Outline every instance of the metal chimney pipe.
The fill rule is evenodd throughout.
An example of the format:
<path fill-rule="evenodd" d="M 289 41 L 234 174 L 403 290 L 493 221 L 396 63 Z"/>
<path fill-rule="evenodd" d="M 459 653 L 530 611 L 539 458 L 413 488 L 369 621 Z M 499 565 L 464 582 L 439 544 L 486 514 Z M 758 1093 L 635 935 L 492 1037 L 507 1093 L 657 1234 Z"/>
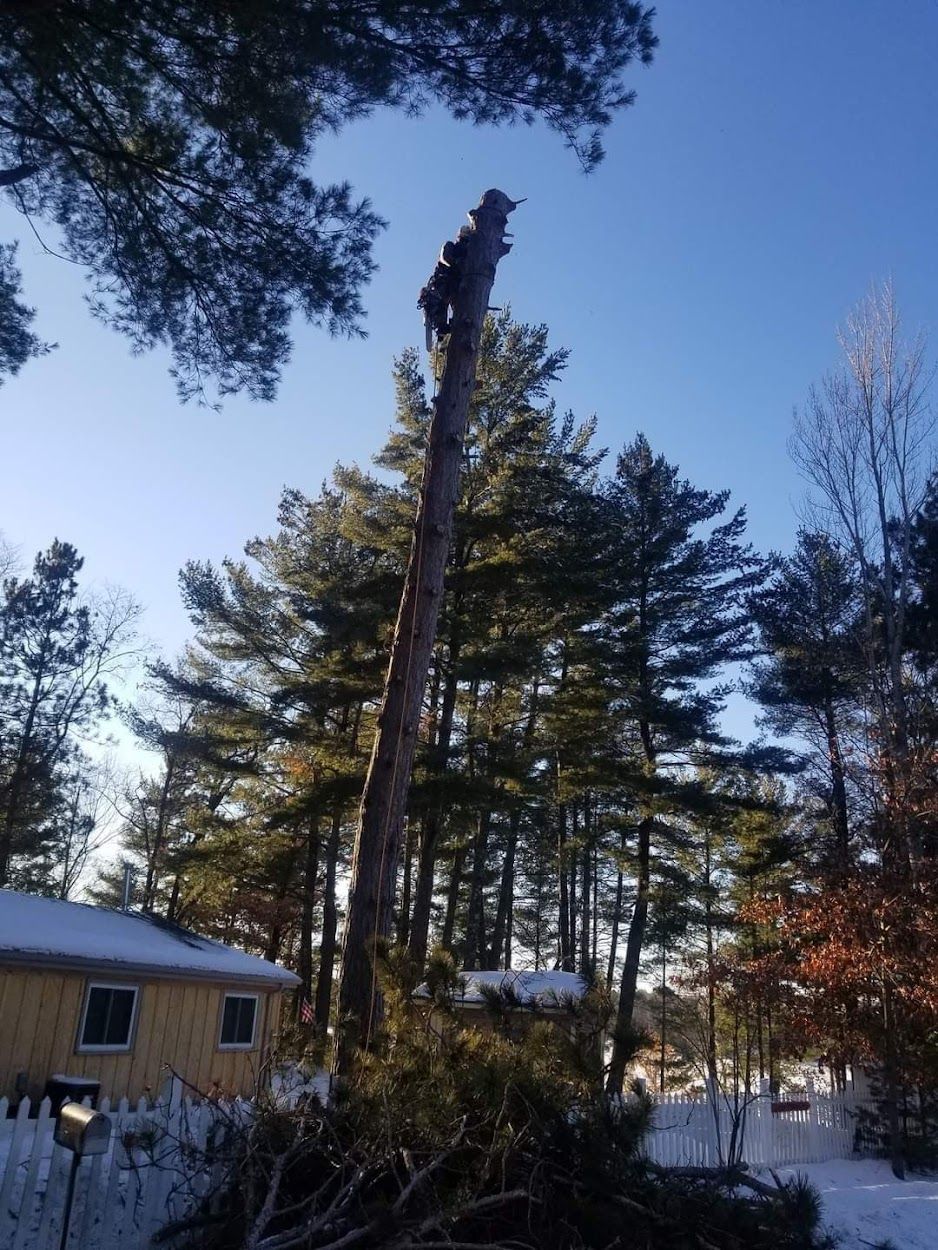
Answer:
<path fill-rule="evenodd" d="M 133 865 L 128 861 L 123 861 L 123 879 L 121 909 L 126 912 L 130 907 L 133 885 L 133 878 L 134 874 Z"/>

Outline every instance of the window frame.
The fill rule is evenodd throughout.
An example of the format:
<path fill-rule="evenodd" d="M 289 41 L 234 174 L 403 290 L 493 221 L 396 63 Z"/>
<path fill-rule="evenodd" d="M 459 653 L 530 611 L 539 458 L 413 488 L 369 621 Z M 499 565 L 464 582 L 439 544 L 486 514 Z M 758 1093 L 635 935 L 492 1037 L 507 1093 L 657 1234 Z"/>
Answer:
<path fill-rule="evenodd" d="M 256 991 L 245 991 L 233 989 L 223 991 L 220 1007 L 219 1022 L 216 1049 L 222 1051 L 241 1051 L 246 1052 L 256 1049 L 258 1037 L 258 1027 L 260 1015 L 260 993 Z M 250 999 L 254 1001 L 254 1009 L 251 1040 L 247 1043 L 241 1042 L 226 1042 L 222 1041 L 225 1018 L 225 1007 L 229 998 Z"/>
<path fill-rule="evenodd" d="M 141 986 L 137 983 L 127 983 L 88 979 L 86 984 L 75 1049 L 76 1054 L 86 1054 L 128 1053 L 132 1051 L 135 1039 L 141 993 Z M 99 1044 L 83 1042 L 91 996 L 93 989 L 101 989 L 133 992 L 134 996 L 126 1043 L 122 1044 L 107 1043 Z"/>

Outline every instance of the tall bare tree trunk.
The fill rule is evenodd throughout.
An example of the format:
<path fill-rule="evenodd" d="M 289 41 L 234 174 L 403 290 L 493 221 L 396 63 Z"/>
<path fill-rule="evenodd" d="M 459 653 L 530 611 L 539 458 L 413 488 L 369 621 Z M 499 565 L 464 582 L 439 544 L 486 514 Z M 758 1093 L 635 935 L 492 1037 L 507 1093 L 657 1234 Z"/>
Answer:
<path fill-rule="evenodd" d="M 431 421 L 425 469 L 412 545 L 374 745 L 365 783 L 353 856 L 341 973 L 335 1068 L 340 1075 L 349 1068 L 356 1044 L 367 1047 L 382 1014 L 375 962 L 379 943 L 389 931 L 401 836 L 423 698 L 442 597 L 469 404 L 475 382 L 478 349 L 498 261 L 511 247 L 503 238 L 514 202 L 498 190 L 483 194 L 479 207 L 471 212 L 462 270 L 453 301 L 453 315 L 442 378 Z"/>
<path fill-rule="evenodd" d="M 426 959 L 437 850 L 442 829 L 445 810 L 445 775 L 448 769 L 455 707 L 458 689 L 457 665 L 460 647 L 458 632 L 455 623 L 451 631 L 448 649 L 448 669 L 443 689 L 439 725 L 431 765 L 439 791 L 432 800 L 421 827 L 418 867 L 409 937 L 409 951 L 415 962 L 422 965 Z"/>
<path fill-rule="evenodd" d="M 570 833 L 571 847 L 569 855 L 568 908 L 568 922 L 569 926 L 568 943 L 570 966 L 571 971 L 575 968 L 577 949 L 577 862 L 576 843 L 578 835 L 578 809 L 574 802 L 570 807 L 570 820 L 571 824 Z"/>
<path fill-rule="evenodd" d="M 464 966 L 467 970 L 483 968 L 485 961 L 486 939 L 485 932 L 485 876 L 488 859 L 488 843 L 491 824 L 491 811 L 487 806 L 479 815 L 476 837 L 474 841 L 467 919 Z"/>
<path fill-rule="evenodd" d="M 514 879 L 513 874 L 509 883 L 509 895 L 504 946 L 504 956 L 502 966 L 507 970 L 512 968 L 513 948 L 513 924 L 514 902 Z"/>
<path fill-rule="evenodd" d="M 628 937 L 616 1019 L 616 1031 L 623 1036 L 632 1022 L 641 954 L 647 921 L 650 887 L 650 842 L 653 817 L 645 816 L 640 820 L 636 891 L 636 897 Z M 614 1040 L 613 1054 L 608 1077 L 608 1087 L 611 1092 L 621 1092 L 626 1066 L 626 1050 L 617 1036 Z"/>
<path fill-rule="evenodd" d="M 574 958 L 570 940 L 570 905 L 566 845 L 566 805 L 560 803 L 557 814 L 557 848 L 559 903 L 559 939 L 558 964 L 562 970 L 572 971 Z"/>
<path fill-rule="evenodd" d="M 446 951 L 451 951 L 453 946 L 453 937 L 460 890 L 462 882 L 466 855 L 466 846 L 460 846 L 455 849 L 447 893 L 447 900 L 441 936 L 441 945 Z"/>
<path fill-rule="evenodd" d="M 413 885 L 413 868 L 417 835 L 415 821 L 409 820 L 405 839 L 404 858 L 402 875 L 400 904 L 397 927 L 397 943 L 401 946 L 406 946 L 408 942 L 411 910 L 411 900 Z"/>
<path fill-rule="evenodd" d="M 294 845 L 284 860 L 282 869 L 278 874 L 276 885 L 272 898 L 274 905 L 274 914 L 264 951 L 264 958 L 271 962 L 278 962 L 281 957 L 281 950 L 284 934 L 284 910 L 292 891 L 297 856 L 299 848 Z M 178 872 L 174 879 L 167 918 L 174 919 L 178 908 L 179 893 L 181 888 L 181 876 Z"/>
<path fill-rule="evenodd" d="M 592 927 L 595 923 L 595 916 L 591 914 L 591 907 L 593 887 L 592 882 L 592 856 L 589 793 L 584 795 L 583 825 L 584 831 L 584 842 L 582 858 L 582 911 L 580 941 L 580 972 L 585 976 L 591 967 L 591 949 Z"/>
<path fill-rule="evenodd" d="M 589 848 L 585 846 L 582 858 L 581 916 L 580 941 L 580 953 L 579 960 L 581 973 L 586 975 L 590 966 L 590 959 L 592 928 L 591 899 L 592 892 L 591 869 L 591 856 Z"/>
<path fill-rule="evenodd" d="M 607 971 L 607 987 L 611 990 L 614 979 L 616 962 L 618 950 L 618 941 L 623 895 L 624 875 L 620 864 L 617 873 L 617 880 L 615 901 L 612 922 L 609 957 Z M 620 839 L 620 852 L 624 854 L 626 847 L 626 834 L 623 829 Z"/>
<path fill-rule="evenodd" d="M 510 966 L 509 957 L 506 953 L 506 944 L 509 939 L 511 914 L 513 902 L 513 887 L 516 851 L 520 824 L 520 812 L 516 809 L 511 812 L 509 823 L 509 831 L 499 888 L 496 915 L 492 930 L 492 940 L 486 967 L 490 969 L 497 969 L 504 963 L 505 969 Z"/>
<path fill-rule="evenodd" d="M 598 967 L 599 925 L 598 921 L 599 915 L 599 875 L 598 848 L 594 846 L 592 858 L 592 880 L 593 900 L 592 904 L 593 924 L 591 962 L 594 975 Z"/>
<path fill-rule="evenodd" d="M 313 815 L 309 819 L 305 850 L 300 925 L 300 939 L 297 968 L 302 984 L 296 1000 L 296 1012 L 299 1019 L 303 1001 L 312 999 L 312 941 L 316 886 L 318 871 L 320 840 L 318 815 Z"/>
<path fill-rule="evenodd" d="M 836 862 L 838 877 L 845 882 L 850 869 L 850 841 L 845 768 L 833 703 L 829 698 L 825 704 L 824 712 L 831 785 L 830 808 L 835 834 Z"/>
<path fill-rule="evenodd" d="M 318 1036 L 326 1038 L 331 1008 L 332 989 L 337 941 L 337 923 L 336 878 L 340 847 L 342 823 L 342 809 L 336 809 L 333 814 L 330 832 L 326 847 L 325 876 L 323 891 L 323 913 L 320 958 L 315 1001 L 315 1028 Z"/>
<path fill-rule="evenodd" d="M 660 1069 L 659 1092 L 664 1094 L 666 1085 L 666 1061 L 667 1043 L 666 1039 L 667 1025 L 667 950 L 666 941 L 662 938 L 661 947 L 661 975 L 660 984 L 661 1004 L 660 1027 Z"/>

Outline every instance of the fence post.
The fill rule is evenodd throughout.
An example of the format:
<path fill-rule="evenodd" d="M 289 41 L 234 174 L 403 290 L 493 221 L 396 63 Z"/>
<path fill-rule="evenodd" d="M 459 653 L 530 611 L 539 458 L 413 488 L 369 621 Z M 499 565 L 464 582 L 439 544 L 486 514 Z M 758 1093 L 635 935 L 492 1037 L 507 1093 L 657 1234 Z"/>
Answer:
<path fill-rule="evenodd" d="M 813 1074 L 808 1073 L 805 1080 L 806 1088 L 806 1098 L 809 1104 L 807 1116 L 810 1156 L 808 1162 L 821 1162 L 827 1153 L 824 1149 L 823 1139 L 815 1080 Z"/>
<path fill-rule="evenodd" d="M 758 1094 L 752 1101 L 748 1109 L 747 1142 L 746 1156 L 749 1163 L 762 1167 L 774 1167 L 774 1148 L 770 1082 L 763 1077 L 759 1082 Z"/>
<path fill-rule="evenodd" d="M 183 1099 L 183 1087 L 182 1080 L 174 1073 L 169 1073 L 160 1089 L 158 1097 L 158 1106 L 165 1111 L 167 1115 L 177 1111 L 181 1108 Z"/>

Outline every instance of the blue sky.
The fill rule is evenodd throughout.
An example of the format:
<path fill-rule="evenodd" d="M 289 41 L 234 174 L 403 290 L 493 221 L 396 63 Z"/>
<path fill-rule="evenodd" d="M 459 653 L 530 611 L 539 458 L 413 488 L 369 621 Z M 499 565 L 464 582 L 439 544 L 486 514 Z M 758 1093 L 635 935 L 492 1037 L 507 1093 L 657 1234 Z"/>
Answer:
<path fill-rule="evenodd" d="M 279 491 L 286 484 L 314 492 L 336 460 L 366 460 L 382 441 L 392 421 L 391 359 L 422 336 L 415 298 L 443 238 L 453 235 L 486 186 L 529 198 L 514 215 L 515 249 L 499 268 L 495 303 L 510 303 L 516 318 L 549 324 L 554 342 L 574 353 L 556 399 L 579 415 L 598 414 L 601 443 L 615 448 L 640 429 L 699 486 L 728 489 L 750 511 L 752 539 L 762 548 L 791 546 L 800 486 L 785 453 L 793 406 L 836 357 L 835 325 L 876 280 L 892 275 L 908 328 L 936 326 L 938 274 L 936 119 L 938 115 L 938 4 L 931 0 L 843 0 L 771 2 L 661 0 L 657 24 L 661 43 L 654 65 L 630 73 L 639 100 L 612 126 L 604 165 L 587 179 L 560 140 L 544 128 L 474 129 L 435 113 L 420 120 L 381 114 L 322 144 L 311 171 L 318 180 L 348 178 L 391 223 L 375 246 L 380 269 L 366 294 L 369 339 L 351 344 L 298 324 L 294 359 L 272 406 L 231 398 L 220 413 L 179 405 L 161 353 L 133 359 L 123 338 L 91 321 L 83 306 L 81 272 L 41 253 L 13 210 L 0 206 L 0 238 L 19 237 L 28 299 L 39 307 L 38 331 L 61 346 L 0 389 L 3 459 L 0 528 L 27 556 L 59 535 L 84 553 L 88 580 L 121 583 L 146 605 L 145 631 L 167 655 L 179 648 L 190 631 L 177 594 L 176 573 L 185 559 L 237 555 L 247 537 L 272 530 Z"/>

